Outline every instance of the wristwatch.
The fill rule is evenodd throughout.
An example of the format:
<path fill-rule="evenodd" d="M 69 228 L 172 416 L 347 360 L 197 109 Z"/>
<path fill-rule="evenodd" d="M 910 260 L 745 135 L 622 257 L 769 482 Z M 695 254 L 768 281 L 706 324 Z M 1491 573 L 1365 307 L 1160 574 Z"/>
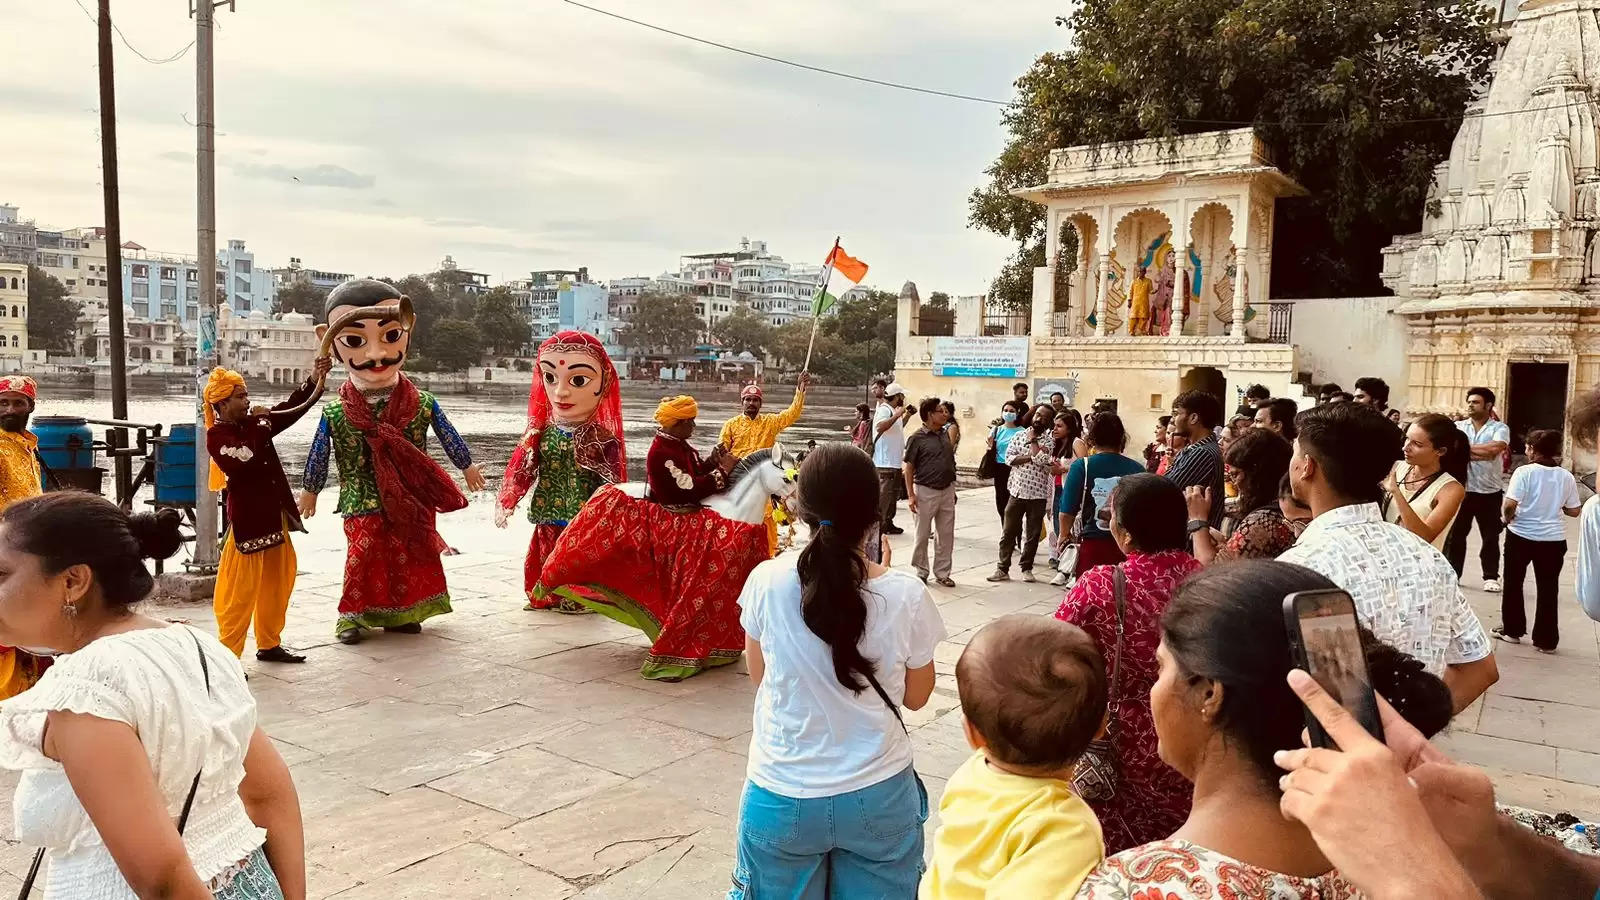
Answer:
<path fill-rule="evenodd" d="M 1209 528 L 1210 524 L 1207 520 L 1199 519 L 1192 519 L 1187 522 L 1186 532 L 1191 535 Z"/>

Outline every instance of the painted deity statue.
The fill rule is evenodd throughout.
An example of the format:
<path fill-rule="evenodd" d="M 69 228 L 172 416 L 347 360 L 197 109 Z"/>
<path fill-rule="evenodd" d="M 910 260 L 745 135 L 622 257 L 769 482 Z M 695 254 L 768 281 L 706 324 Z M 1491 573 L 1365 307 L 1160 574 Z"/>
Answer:
<path fill-rule="evenodd" d="M 416 635 L 425 619 L 452 611 L 440 556 L 448 548 L 436 529 L 436 514 L 465 508 L 466 498 L 454 479 L 426 453 L 427 435 L 432 429 L 452 464 L 462 471 L 468 490 L 482 490 L 486 484 L 467 447 L 431 393 L 419 390 L 402 372 L 411 336 L 409 323 L 402 321 L 400 306 L 403 296 L 394 286 L 372 279 L 353 279 L 335 288 L 325 300 L 325 320 L 334 322 L 355 309 L 393 307 L 394 316 L 359 319 L 342 327 L 333 339 L 334 354 L 350 375 L 336 399 L 325 404 L 305 469 L 299 506 L 303 518 L 315 515 L 318 494 L 326 484 L 331 458 L 341 480 L 337 510 L 343 517 L 349 551 L 335 632 L 341 643 L 358 643 L 368 628 Z M 325 336 L 330 325 L 317 325 L 318 338 Z"/>
<path fill-rule="evenodd" d="M 551 593 L 540 583 L 540 571 L 564 530 L 601 485 L 622 483 L 627 477 L 618 373 L 599 339 L 582 331 L 561 331 L 540 345 L 529 401 L 527 430 L 508 462 L 498 500 L 496 524 L 504 528 L 520 500 L 532 491 L 527 514 L 534 527 L 525 563 L 525 590 L 530 610 L 557 608 L 567 612 L 585 612 L 583 605 Z"/>

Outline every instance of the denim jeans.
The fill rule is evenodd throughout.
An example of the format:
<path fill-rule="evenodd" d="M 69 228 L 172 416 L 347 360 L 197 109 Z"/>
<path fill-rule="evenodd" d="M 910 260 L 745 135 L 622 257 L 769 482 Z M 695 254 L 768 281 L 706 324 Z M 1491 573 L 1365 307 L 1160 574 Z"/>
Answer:
<path fill-rule="evenodd" d="M 795 799 L 778 795 L 747 782 L 741 803 L 735 868 L 729 900 L 914 900 L 923 870 L 924 824 L 928 816 L 928 796 L 920 779 L 910 767 L 897 775 L 863 789 L 830 797 Z"/>

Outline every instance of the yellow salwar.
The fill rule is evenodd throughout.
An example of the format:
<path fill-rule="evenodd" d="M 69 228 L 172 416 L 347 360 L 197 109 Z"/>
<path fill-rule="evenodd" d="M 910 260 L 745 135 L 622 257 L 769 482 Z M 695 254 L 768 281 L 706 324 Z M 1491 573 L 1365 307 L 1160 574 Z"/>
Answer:
<path fill-rule="evenodd" d="M 35 658 L 21 651 L 8 648 L 0 651 L 0 700 L 10 699 L 31 687 L 38 679 L 40 664 Z"/>
<path fill-rule="evenodd" d="M 253 619 L 257 651 L 271 649 L 280 645 L 290 597 L 296 580 L 297 556 L 286 530 L 282 544 L 250 555 L 238 551 L 231 530 L 223 547 L 214 596 L 214 610 L 218 625 L 219 641 L 240 657 Z"/>
<path fill-rule="evenodd" d="M 771 448 L 775 444 L 780 433 L 797 421 L 804 409 L 804 392 L 797 391 L 791 404 L 783 413 L 771 414 L 760 414 L 753 418 L 742 414 L 727 421 L 722 428 L 719 437 L 719 443 L 728 448 L 734 456 L 741 458 L 757 451 Z M 778 540 L 778 529 L 772 513 L 772 505 L 768 502 L 764 522 L 769 536 L 769 552 L 771 556 L 777 556 Z"/>

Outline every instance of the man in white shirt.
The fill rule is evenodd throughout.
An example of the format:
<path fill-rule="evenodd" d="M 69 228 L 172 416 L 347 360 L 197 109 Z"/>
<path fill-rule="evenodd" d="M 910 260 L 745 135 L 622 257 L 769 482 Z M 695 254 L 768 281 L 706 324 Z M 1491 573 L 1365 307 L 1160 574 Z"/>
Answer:
<path fill-rule="evenodd" d="M 873 447 L 873 457 L 879 480 L 880 496 L 880 529 L 883 534 L 894 535 L 904 534 L 902 529 L 894 525 L 894 517 L 897 506 L 902 475 L 905 443 L 904 424 L 917 411 L 906 404 L 905 389 L 894 381 L 885 388 L 883 400 L 875 411 L 873 424 L 876 441 Z"/>
<path fill-rule="evenodd" d="M 1321 573 L 1350 594 L 1365 625 L 1381 640 L 1415 657 L 1450 687 L 1458 713 L 1499 679 L 1490 639 L 1462 593 L 1446 558 L 1426 541 L 1407 530 L 1384 521 L 1377 503 L 1382 494 L 1381 482 L 1400 455 L 1403 436 L 1382 413 L 1367 405 L 1346 403 L 1317 407 L 1299 413 L 1290 476 L 1295 499 L 1312 509 L 1314 518 L 1295 545 L 1278 558 L 1282 561 L 1302 565 Z"/>
<path fill-rule="evenodd" d="M 1484 591 L 1491 593 L 1500 593 L 1500 540 L 1502 528 L 1501 511 L 1503 503 L 1504 475 L 1502 456 L 1509 446 L 1510 434 L 1508 426 L 1494 417 L 1495 393 L 1487 387 L 1472 387 L 1467 393 L 1468 418 L 1457 423 L 1457 427 L 1467 436 L 1471 447 L 1465 498 L 1445 543 L 1445 552 L 1459 578 L 1464 568 L 1467 539 L 1475 521 L 1478 525 L 1482 546 L 1480 552 Z"/>

